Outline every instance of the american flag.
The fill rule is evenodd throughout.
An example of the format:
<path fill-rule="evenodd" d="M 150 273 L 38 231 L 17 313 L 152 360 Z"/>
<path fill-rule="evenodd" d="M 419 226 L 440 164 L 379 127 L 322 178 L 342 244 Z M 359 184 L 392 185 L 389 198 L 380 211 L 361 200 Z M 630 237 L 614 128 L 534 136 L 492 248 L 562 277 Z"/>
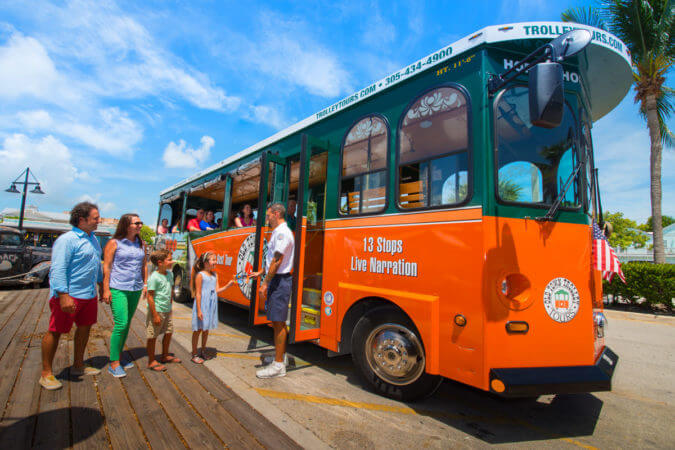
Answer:
<path fill-rule="evenodd" d="M 612 280 L 614 274 L 618 274 L 621 280 L 625 283 L 625 278 L 622 272 L 619 260 L 615 252 L 611 247 L 606 237 L 596 222 L 593 222 L 593 262 L 595 269 L 601 271 L 604 279 L 608 281 Z"/>

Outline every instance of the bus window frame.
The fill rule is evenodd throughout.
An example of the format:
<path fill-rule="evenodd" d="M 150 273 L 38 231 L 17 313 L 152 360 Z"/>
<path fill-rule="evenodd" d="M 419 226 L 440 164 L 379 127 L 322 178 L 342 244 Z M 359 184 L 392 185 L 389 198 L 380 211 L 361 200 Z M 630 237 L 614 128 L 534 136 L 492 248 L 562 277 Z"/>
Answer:
<path fill-rule="evenodd" d="M 497 129 L 496 112 L 496 108 L 505 92 L 516 87 L 522 87 L 527 88 L 528 86 L 522 83 L 516 83 L 502 89 L 498 94 L 494 96 L 493 103 L 491 108 L 492 114 L 491 120 L 492 124 L 493 148 L 493 182 L 494 186 L 493 191 L 494 197 L 498 205 L 544 209 L 549 209 L 553 203 L 514 202 L 504 200 L 499 196 L 498 157 L 499 145 Z M 565 96 L 565 103 L 573 117 L 575 125 L 575 129 L 574 144 L 577 155 L 577 161 L 580 161 L 579 149 L 581 145 L 580 136 L 580 128 L 581 122 L 578 120 L 574 110 L 569 103 L 567 99 L 567 94 L 574 94 L 580 103 L 580 100 L 577 92 L 570 90 L 564 90 Z M 578 212 L 583 211 L 583 198 L 580 194 L 579 204 L 574 207 L 560 205 L 559 210 L 569 212 Z M 584 187 L 581 181 L 584 176 L 577 175 L 577 189 Z"/>
<path fill-rule="evenodd" d="M 338 198 L 337 205 L 337 217 L 345 218 L 380 215 L 387 211 L 389 203 L 389 190 L 388 185 L 390 181 L 391 144 L 391 126 L 387 117 L 380 113 L 375 112 L 364 114 L 353 121 L 347 129 L 342 138 L 340 149 L 339 168 Z M 353 178 L 364 176 L 379 172 L 385 172 L 385 195 L 383 208 L 377 211 L 371 212 L 361 213 L 363 197 L 362 199 L 363 187 L 360 191 L 359 212 L 355 214 L 345 214 L 341 211 L 340 204 L 340 199 L 342 195 L 342 183 L 344 178 L 343 173 L 343 164 L 344 146 L 347 136 L 354 126 L 367 117 L 376 117 L 382 120 L 387 128 L 387 144 L 385 168 L 361 173 L 357 175 L 349 176 Z"/>
<path fill-rule="evenodd" d="M 395 162 L 394 166 L 395 174 L 395 191 L 396 199 L 395 204 L 398 212 L 414 212 L 432 210 L 452 209 L 464 207 L 472 201 L 474 193 L 473 140 L 472 132 L 473 128 L 472 106 L 472 102 L 469 90 L 459 83 L 453 82 L 448 82 L 435 85 L 420 92 L 406 105 L 399 119 L 396 131 Z M 465 150 L 467 154 L 467 194 L 465 199 L 461 202 L 444 204 L 433 206 L 424 206 L 416 208 L 403 208 L 400 203 L 400 136 L 400 131 L 406 115 L 411 106 L 424 95 L 437 89 L 447 87 L 455 89 L 463 95 L 466 102 L 467 112 L 467 149 L 459 151 L 454 151 L 436 155 L 433 159 L 439 159 L 454 154 L 458 154 Z M 411 162 L 413 163 L 432 160 L 428 158 Z"/>
<path fill-rule="evenodd" d="M 598 180 L 594 180 L 595 174 L 594 155 L 594 151 L 592 139 L 592 121 L 590 121 L 586 110 L 581 104 L 579 110 L 579 114 L 581 126 L 587 128 L 588 136 L 587 148 L 584 149 L 585 152 L 584 157 L 583 194 L 582 202 L 585 213 L 591 217 L 595 218 L 596 214 L 596 207 L 594 204 L 594 198 L 595 184 Z M 579 131 L 580 142 L 586 142 L 586 135 L 585 137 L 582 130 Z M 590 178 L 587 176 L 590 171 Z"/>

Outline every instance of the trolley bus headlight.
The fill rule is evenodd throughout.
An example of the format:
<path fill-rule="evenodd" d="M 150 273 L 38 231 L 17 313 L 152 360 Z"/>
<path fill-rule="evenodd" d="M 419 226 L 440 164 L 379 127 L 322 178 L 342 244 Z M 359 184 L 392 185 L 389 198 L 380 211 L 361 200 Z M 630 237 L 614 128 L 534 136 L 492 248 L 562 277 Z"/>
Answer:
<path fill-rule="evenodd" d="M 595 333 L 597 338 L 604 338 L 605 334 L 605 331 L 607 327 L 607 321 L 606 317 L 603 312 L 594 312 L 593 315 Z"/>

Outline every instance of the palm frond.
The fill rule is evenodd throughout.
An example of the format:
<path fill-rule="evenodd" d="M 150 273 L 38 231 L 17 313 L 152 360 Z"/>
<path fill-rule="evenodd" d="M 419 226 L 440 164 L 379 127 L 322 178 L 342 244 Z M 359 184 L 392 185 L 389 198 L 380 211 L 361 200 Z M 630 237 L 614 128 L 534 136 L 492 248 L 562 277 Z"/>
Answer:
<path fill-rule="evenodd" d="M 673 11 L 671 0 L 603 0 L 600 14 L 607 25 L 610 32 L 614 34 L 627 45 L 632 55 L 634 62 L 638 63 L 656 54 L 662 54 L 671 59 L 675 56 L 673 45 L 675 37 L 675 15 Z"/>
<path fill-rule="evenodd" d="M 590 6 L 587 8 L 582 7 L 574 8 L 569 8 L 561 13 L 561 17 L 562 21 L 582 24 L 592 26 L 607 31 L 607 27 L 601 16 L 599 9 Z"/>

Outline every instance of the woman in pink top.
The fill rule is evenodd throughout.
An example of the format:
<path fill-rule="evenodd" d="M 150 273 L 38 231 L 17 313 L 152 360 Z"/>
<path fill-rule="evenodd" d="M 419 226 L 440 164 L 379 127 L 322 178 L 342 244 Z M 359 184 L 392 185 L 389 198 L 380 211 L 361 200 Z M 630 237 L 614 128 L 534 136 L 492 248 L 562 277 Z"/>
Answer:
<path fill-rule="evenodd" d="M 235 218 L 235 225 L 238 227 L 244 227 L 255 226 L 256 222 L 253 216 L 252 211 L 250 204 L 244 204 L 240 212 L 238 217 Z"/>

